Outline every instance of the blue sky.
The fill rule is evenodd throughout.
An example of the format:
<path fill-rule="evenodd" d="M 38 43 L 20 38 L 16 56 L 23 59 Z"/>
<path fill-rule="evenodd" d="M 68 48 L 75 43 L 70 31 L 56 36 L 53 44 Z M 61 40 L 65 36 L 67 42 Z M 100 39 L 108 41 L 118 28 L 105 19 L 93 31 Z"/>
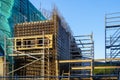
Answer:
<path fill-rule="evenodd" d="M 104 20 L 105 14 L 110 13 L 116 12 L 120 12 L 120 0 L 30 0 L 38 9 L 40 8 L 40 4 L 41 4 L 41 8 L 48 9 L 46 10 L 50 10 L 52 9 L 52 5 L 55 4 L 58 8 L 61 13 L 64 17 L 67 22 L 70 26 L 74 34 L 75 35 L 90 34 L 92 31 L 94 35 L 95 47 L 95 58 L 103 58 L 105 57 L 104 42 Z"/>

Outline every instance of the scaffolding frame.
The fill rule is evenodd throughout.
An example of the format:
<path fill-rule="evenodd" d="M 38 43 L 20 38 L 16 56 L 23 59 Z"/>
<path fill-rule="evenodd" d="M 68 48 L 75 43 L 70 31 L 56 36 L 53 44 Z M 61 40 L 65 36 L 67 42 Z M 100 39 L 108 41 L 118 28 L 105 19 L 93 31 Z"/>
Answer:
<path fill-rule="evenodd" d="M 112 58 L 108 58 L 106 59 L 79 59 L 73 60 L 75 59 L 67 60 L 61 60 L 60 59 L 59 64 L 68 63 L 84 63 L 88 62 L 92 65 L 82 66 L 70 66 L 71 68 L 69 69 L 77 71 L 80 70 L 90 70 L 90 73 L 88 74 L 84 73 L 86 74 L 79 75 L 81 74 L 75 75 L 71 74 L 68 76 L 62 76 L 62 78 L 66 78 L 64 79 L 68 78 L 68 80 L 70 79 L 74 79 L 78 80 L 82 79 L 80 80 L 95 80 L 93 79 L 98 80 L 96 79 L 103 80 L 114 80 L 112 79 L 117 80 L 119 79 L 120 65 L 113 65 L 106 66 L 104 65 L 105 66 L 101 65 L 97 66 L 99 65 L 95 65 L 92 63 L 99 62 L 106 62 L 104 61 L 110 62 L 111 60 L 114 61 L 120 61 L 120 58 L 110 59 Z M 113 70 L 114 69 L 116 73 L 114 75 L 112 70 L 111 73 L 112 71 L 112 75 L 110 74 L 94 74 L 94 70 L 97 70 L 95 69 L 100 70 L 98 69 L 102 70 L 109 69 Z"/>
<path fill-rule="evenodd" d="M 43 50 L 42 51 L 42 53 L 26 53 L 21 50 L 21 51 L 17 48 L 20 47 L 22 48 L 23 45 L 19 46 L 16 45 L 17 41 L 17 39 L 22 39 L 20 38 L 25 39 L 23 38 L 27 39 L 31 38 L 31 36 L 27 37 L 28 38 L 25 37 L 10 38 L 5 40 L 6 43 L 7 41 L 7 40 L 12 42 L 15 44 L 11 46 L 7 46 L 8 48 L 12 48 L 13 52 L 13 54 L 9 54 L 8 56 L 16 58 L 15 57 L 27 56 L 29 59 L 29 57 L 35 60 L 32 60 L 28 63 L 24 64 L 26 65 L 21 66 L 16 69 L 12 68 L 12 71 L 11 71 L 4 73 L 4 77 L 5 76 L 9 75 L 9 77 L 11 73 L 13 78 L 13 74 L 15 77 L 14 73 L 15 75 L 15 72 L 19 70 L 29 66 L 29 65 L 33 65 L 34 67 L 34 63 L 38 61 L 41 61 L 42 63 L 42 65 L 41 66 L 39 65 L 41 67 L 41 71 L 39 76 L 40 80 L 44 80 L 44 77 L 46 79 L 45 77 L 47 77 L 45 76 L 49 77 L 50 73 L 49 75 L 50 71 L 49 73 L 50 69 L 49 71 L 50 64 L 49 66 L 50 63 L 49 60 L 50 62 L 49 58 L 50 60 L 49 55 L 50 57 L 49 50 L 51 43 L 50 43 L 52 38 L 51 37 L 50 35 L 50 39 L 49 41 L 49 37 L 47 34 L 48 39 L 47 40 L 43 31 L 43 35 L 41 36 L 38 37 L 39 36 L 36 36 L 32 37 L 32 39 L 35 38 L 36 39 L 40 37 L 43 39 L 40 39 L 44 42 L 39 45 L 43 46 L 39 48 Z M 47 72 L 48 70 L 47 75 L 45 75 L 45 71 L 47 70 Z M 41 56 L 41 58 L 36 57 L 38 56 Z M 45 42 L 47 41 L 47 46 Z M 35 45 L 35 46 L 38 45 L 40 44 L 36 44 Z M 48 64 L 47 66 L 46 68 L 46 64 Z M 49 80 L 49 79 L 48 77 L 47 80 Z M 24 48 L 27 48 L 28 46 L 26 47 Z M 39 68 L 38 72 L 40 70 Z M 32 45 L 31 48 L 33 47 Z M 6 64 L 6 59 L 5 62 Z M 29 44 L 29 46 L 29 48 L 30 46 Z M 13 61 L 12 63 L 14 63 Z M 6 58 L 6 55 L 5 56 Z M 35 75 L 34 76 L 35 78 Z"/>
<path fill-rule="evenodd" d="M 105 17 L 105 56 L 106 60 L 108 58 L 120 58 L 120 43 L 119 45 L 120 37 L 120 12 L 117 12 L 115 13 L 106 14 Z"/>
<path fill-rule="evenodd" d="M 15 66 L 14 67 L 12 63 L 13 68 L 11 69 L 14 69 L 6 74 L 12 74 L 12 77 L 26 77 L 25 79 L 29 78 L 29 76 L 33 77 L 37 77 L 39 78 L 43 77 L 42 80 L 58 80 L 59 78 L 60 71 L 60 67 L 58 63 L 59 60 L 63 59 L 67 59 L 70 57 L 68 56 L 64 56 L 70 54 L 69 51 L 70 51 L 69 48 L 70 41 L 69 37 L 71 36 L 71 33 L 67 27 L 69 26 L 65 23 L 62 23 L 65 21 L 62 21 L 61 16 L 58 15 L 57 11 L 54 11 L 53 14 L 52 19 L 48 20 L 32 22 L 28 22 L 17 24 L 15 25 L 14 32 L 14 38 L 8 38 L 14 43 L 12 46 L 8 46 L 8 48 L 13 48 L 13 54 L 9 54 L 10 57 L 14 57 L 14 62 L 19 64 L 15 64 Z M 44 40 L 47 38 L 48 39 L 48 35 L 52 34 L 53 35 L 52 40 L 54 42 L 48 41 L 49 45 L 47 47 L 46 44 L 40 45 L 36 44 L 37 41 L 39 37 L 40 37 L 46 38 L 43 40 L 42 42 L 45 43 L 47 42 L 45 41 Z M 42 66 L 44 69 L 41 68 L 41 71 L 44 71 L 39 73 L 41 74 L 42 73 L 45 75 L 37 75 L 37 73 L 40 69 L 37 68 L 37 63 L 40 67 L 39 63 L 43 62 L 42 63 Z M 27 70 L 29 69 L 28 68 L 33 70 L 36 69 L 36 71 Z M 33 68 L 35 64 L 36 66 L 36 68 L 32 69 L 32 66 Z M 63 69 L 67 68 L 67 66 Z M 66 65 L 61 65 L 63 66 L 67 65 L 65 64 Z M 41 52 L 42 49 L 42 54 Z M 41 40 L 40 42 L 41 44 Z M 35 73 L 33 72 L 37 72 Z M 15 75 L 16 74 L 18 75 Z"/>
<path fill-rule="evenodd" d="M 87 59 L 94 59 L 94 44 L 93 37 L 93 33 L 89 34 L 91 35 L 84 35 L 74 36 L 75 38 L 76 43 L 77 47 L 81 49 L 82 58 Z"/>

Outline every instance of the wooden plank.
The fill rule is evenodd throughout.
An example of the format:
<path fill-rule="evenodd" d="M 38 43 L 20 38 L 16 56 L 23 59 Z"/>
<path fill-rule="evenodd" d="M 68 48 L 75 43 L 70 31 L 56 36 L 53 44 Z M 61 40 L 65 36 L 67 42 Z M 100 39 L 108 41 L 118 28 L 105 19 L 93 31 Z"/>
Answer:
<path fill-rule="evenodd" d="M 51 48 L 52 48 L 52 45 L 50 45 L 46 47 L 32 47 L 28 48 L 30 47 L 22 48 L 21 47 L 25 47 L 23 46 L 19 47 L 21 48 L 14 49 L 17 50 L 21 51 L 24 50 L 28 50 L 39 49 L 48 48 L 46 49 Z"/>
<path fill-rule="evenodd" d="M 60 60 L 59 63 L 74 63 L 79 62 L 77 63 L 82 62 L 92 62 L 92 59 L 83 60 L 81 59 L 79 60 Z M 106 61 L 104 60 L 109 61 L 119 61 L 120 59 L 120 58 L 117 58 L 113 59 L 97 59 L 93 60 L 95 62 Z"/>
<path fill-rule="evenodd" d="M 83 67 L 73 67 L 70 69 L 75 70 L 89 70 L 93 68 L 90 66 L 85 66 Z"/>
<path fill-rule="evenodd" d="M 116 61 L 120 60 L 120 58 L 115 58 L 113 59 L 110 58 L 106 59 L 97 59 L 93 60 L 96 62 L 103 61 Z"/>
<path fill-rule="evenodd" d="M 9 56 L 22 56 L 33 55 L 43 55 L 45 53 L 31 53 L 27 54 L 23 53 L 24 54 L 9 54 Z"/>
<path fill-rule="evenodd" d="M 120 68 L 120 66 L 96 66 L 98 67 L 94 67 L 94 69 L 111 69 Z M 89 66 L 85 67 L 80 67 L 82 66 L 78 67 L 72 67 L 73 70 L 81 70 L 88 69 L 92 69 L 92 67 L 87 67 Z"/>
<path fill-rule="evenodd" d="M 120 68 L 120 66 L 96 66 L 98 67 L 94 67 L 94 69 L 111 69 Z"/>
<path fill-rule="evenodd" d="M 54 34 L 46 34 L 43 36 L 44 35 L 40 35 L 28 36 L 21 36 L 23 37 L 19 36 L 21 37 L 15 37 L 11 39 L 27 39 L 36 38 L 40 38 L 47 37 L 51 39 L 52 39 L 53 35 Z"/>
<path fill-rule="evenodd" d="M 88 60 L 60 60 L 59 63 L 74 63 L 87 62 L 92 62 L 92 60 L 90 59 Z"/>
<path fill-rule="evenodd" d="M 116 77 L 106 77 L 102 78 L 99 78 L 99 80 L 118 80 L 118 78 Z M 90 78 L 83 78 L 80 80 L 90 80 Z"/>
<path fill-rule="evenodd" d="M 114 80 L 112 79 L 118 80 L 118 77 L 104 77 L 100 79 L 103 80 Z"/>

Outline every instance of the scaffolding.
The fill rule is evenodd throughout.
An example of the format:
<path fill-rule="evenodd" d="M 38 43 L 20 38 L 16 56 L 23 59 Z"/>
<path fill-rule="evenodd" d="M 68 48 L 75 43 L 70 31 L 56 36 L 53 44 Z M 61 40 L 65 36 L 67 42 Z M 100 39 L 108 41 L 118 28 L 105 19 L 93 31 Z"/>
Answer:
<path fill-rule="evenodd" d="M 78 47 L 75 37 L 71 37 L 71 41 L 70 50 L 70 56 L 71 54 L 70 59 L 78 59 L 76 58 L 80 59 L 82 56 L 80 47 Z"/>
<path fill-rule="evenodd" d="M 94 44 L 93 37 L 93 33 L 89 35 L 84 35 L 74 36 L 75 38 L 76 44 L 79 49 L 82 49 L 80 50 L 81 52 L 82 58 L 87 59 L 94 59 Z"/>
<path fill-rule="evenodd" d="M 82 75 L 83 76 L 87 79 L 93 80 L 92 79 L 92 77 L 89 78 L 89 76 L 93 76 L 93 67 L 94 51 L 94 47 L 93 34 L 89 34 L 91 35 L 83 35 L 75 36 L 71 36 L 70 52 L 71 57 L 70 55 L 70 60 L 60 60 L 60 61 L 59 65 L 60 64 L 66 63 L 64 64 L 69 64 L 69 71 L 67 72 L 63 71 L 62 75 L 59 76 L 63 77 L 60 79 L 65 80 L 63 79 L 68 80 L 74 80 L 74 79 L 76 80 L 83 79 Z M 82 68 L 80 69 L 76 69 L 76 67 L 78 68 Z M 79 77 L 79 78 L 76 77 L 80 76 Z"/>
<path fill-rule="evenodd" d="M 16 24 L 14 28 L 14 38 L 8 38 L 4 37 L 4 51 L 5 55 L 3 59 L 4 59 L 4 65 L 3 78 L 6 80 L 6 78 L 14 80 L 16 79 L 23 80 L 32 80 L 36 79 L 41 80 L 80 80 L 80 79 L 85 80 L 91 80 L 96 79 L 105 80 L 103 79 L 109 80 L 113 79 L 117 80 L 119 76 L 120 69 L 119 62 L 120 61 L 119 56 L 119 17 L 113 16 L 111 18 L 111 14 L 106 15 L 105 30 L 105 41 L 106 55 L 106 59 L 94 59 L 94 47 L 93 34 L 87 35 L 85 35 L 73 36 L 68 24 L 66 23 L 65 19 L 61 16 L 56 8 L 54 8 L 53 13 L 53 14 L 49 20 L 46 20 L 42 14 L 38 13 L 41 14 L 42 18 L 34 13 L 30 14 L 32 18 L 27 21 L 35 21 L 37 22 L 27 22 Z M 111 70 L 107 76 L 106 70 L 104 74 L 98 73 L 96 75 L 94 71 L 97 69 L 99 72 L 99 69 L 112 69 Z M 109 65 L 111 60 L 115 64 L 104 66 L 106 65 L 96 65 L 96 62 L 103 63 L 101 64 L 105 64 L 108 63 Z M 6 49 L 10 49 L 13 53 L 14 54 L 8 54 Z M 23 17 L 23 21 L 26 21 L 27 18 L 23 15 L 19 15 Z M 108 33 L 112 28 L 113 32 Z M 14 43 L 10 45 L 6 44 L 9 43 Z M 37 20 L 45 20 L 43 21 L 36 21 Z M 11 60 L 10 64 L 7 62 Z M 32 7 L 31 3 L 29 4 Z M 115 21 L 111 20 L 115 19 Z M 10 57 L 10 59 L 8 58 L 6 57 Z M 114 12 L 112 15 L 115 14 Z M 15 22 L 18 23 L 19 21 Z"/>
<path fill-rule="evenodd" d="M 114 13 L 106 14 L 105 17 L 105 56 L 106 60 L 108 58 L 120 58 L 120 42 L 119 44 L 120 38 L 120 12 L 116 12 L 118 13 Z"/>
<path fill-rule="evenodd" d="M 79 66 L 79 65 L 74 66 L 70 66 L 69 70 L 70 69 L 76 71 L 80 71 L 84 70 L 85 71 L 89 71 L 89 73 L 87 72 L 85 73 L 81 72 L 78 74 L 72 74 L 65 76 L 66 75 L 62 76 L 63 80 L 65 79 L 66 80 L 75 80 L 73 79 L 78 80 L 117 80 L 119 79 L 120 65 L 114 65 L 116 64 L 112 65 L 103 65 L 106 60 L 108 62 L 112 61 L 111 60 L 115 62 L 116 62 L 120 61 L 120 59 L 118 58 L 113 59 L 109 58 L 110 59 L 79 59 L 73 60 L 75 59 L 71 60 L 73 59 L 69 60 L 61 60 L 60 59 L 59 64 L 68 63 L 90 63 L 90 65 Z M 104 63 L 102 64 L 100 64 L 100 63 Z M 107 63 L 105 63 L 105 64 L 109 64 Z M 98 61 L 99 63 L 98 65 Z"/>
<path fill-rule="evenodd" d="M 28 80 L 31 76 L 31 78 L 36 78 L 40 80 L 58 80 L 59 74 L 63 73 L 61 72 L 63 71 L 67 71 L 68 64 L 64 64 L 60 65 L 58 63 L 59 60 L 63 60 L 71 58 L 70 57 L 70 38 L 71 34 L 70 31 L 67 30 L 67 26 L 63 23 L 60 17 L 57 13 L 58 12 L 54 12 L 52 18 L 49 20 L 40 21 L 32 22 L 28 22 L 16 24 L 14 28 L 14 38 L 11 38 L 7 39 L 7 43 L 11 42 L 14 44 L 10 46 L 7 46 L 7 48 L 10 48 L 13 52 L 13 54 L 8 54 L 7 56 L 11 57 L 12 63 L 10 64 L 11 69 L 9 69 L 9 71 L 5 76 L 14 78 L 16 77 L 20 79 Z M 6 59 L 5 61 L 7 61 Z"/>
<path fill-rule="evenodd" d="M 49 50 L 52 46 L 52 38 L 53 40 L 52 35 L 44 35 L 44 34 L 40 36 L 33 36 L 21 37 L 11 38 L 11 40 L 12 40 L 14 44 L 13 49 L 14 54 L 10 54 L 9 56 L 14 57 L 14 65 L 11 65 L 14 67 L 13 70 L 6 74 L 8 74 L 8 75 L 12 74 L 12 76 L 23 76 L 21 77 L 25 76 L 38 77 L 38 79 L 42 80 L 46 79 L 46 80 L 50 80 L 53 78 L 48 79 L 45 78 L 49 76 L 50 76 L 52 71 L 50 66 L 53 65 L 50 62 L 50 56 L 52 56 L 49 52 Z M 29 41 L 32 42 L 30 45 Z M 25 78 L 24 80 L 26 79 L 26 80 L 29 78 Z"/>
<path fill-rule="evenodd" d="M 4 40 L 6 45 L 7 40 L 8 42 L 12 41 L 13 45 L 12 46 L 5 46 L 5 50 L 6 48 L 12 48 L 13 52 L 13 54 L 9 54 L 8 56 L 14 58 L 11 60 L 14 60 L 11 65 L 12 70 L 10 69 L 9 68 L 9 72 L 5 72 L 4 76 L 6 76 L 2 78 L 8 78 L 8 79 L 12 78 L 14 80 L 14 79 L 27 80 L 32 80 L 36 79 L 41 80 L 75 80 L 73 79 L 80 80 L 78 79 L 87 80 L 92 80 L 94 79 L 99 80 L 97 79 L 104 80 L 113 80 L 111 79 L 117 80 L 119 76 L 118 76 L 120 71 L 120 67 L 119 65 L 115 65 L 109 66 L 111 65 L 106 66 L 100 65 L 95 65 L 96 62 L 106 62 L 104 61 L 110 62 L 111 60 L 116 63 L 116 62 L 120 61 L 120 59 L 119 58 L 111 59 L 99 59 L 95 60 L 92 56 L 85 56 L 83 55 L 83 59 L 81 53 L 82 55 L 84 51 L 85 50 L 80 47 L 87 48 L 86 51 L 90 50 L 92 50 L 88 53 L 94 55 L 94 45 L 93 36 L 92 34 L 88 35 L 75 36 L 74 38 L 68 34 L 65 29 L 61 26 L 57 26 L 57 25 L 59 21 L 59 17 L 56 16 L 58 15 L 54 15 L 52 20 L 50 20 L 34 22 L 23 23 L 15 25 L 15 37 L 13 38 L 9 38 Z M 97 69 L 111 69 L 110 75 L 102 74 L 94 74 L 94 70 L 96 70 Z M 111 72 L 116 72 L 114 76 Z M 70 54 L 72 54 L 72 56 L 70 59 Z M 73 40 L 71 41 L 70 36 Z M 83 66 L 83 63 L 87 63 L 85 64 Z M 70 44 L 68 43 L 73 42 Z M 64 38 L 63 36 L 64 33 Z"/>

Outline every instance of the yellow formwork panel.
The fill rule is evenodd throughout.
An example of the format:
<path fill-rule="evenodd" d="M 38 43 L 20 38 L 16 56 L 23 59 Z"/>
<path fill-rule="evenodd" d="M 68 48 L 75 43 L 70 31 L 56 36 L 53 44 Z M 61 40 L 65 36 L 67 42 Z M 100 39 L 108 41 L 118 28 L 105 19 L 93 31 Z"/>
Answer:
<path fill-rule="evenodd" d="M 53 35 L 51 34 L 49 35 L 41 35 L 33 36 L 19 37 L 15 37 L 14 40 L 14 49 L 17 50 L 26 50 L 39 49 L 49 48 L 53 48 Z"/>
<path fill-rule="evenodd" d="M 3 57 L 0 57 L 0 76 L 4 76 L 4 71 L 3 73 L 4 67 L 3 63 L 4 65 Z"/>

